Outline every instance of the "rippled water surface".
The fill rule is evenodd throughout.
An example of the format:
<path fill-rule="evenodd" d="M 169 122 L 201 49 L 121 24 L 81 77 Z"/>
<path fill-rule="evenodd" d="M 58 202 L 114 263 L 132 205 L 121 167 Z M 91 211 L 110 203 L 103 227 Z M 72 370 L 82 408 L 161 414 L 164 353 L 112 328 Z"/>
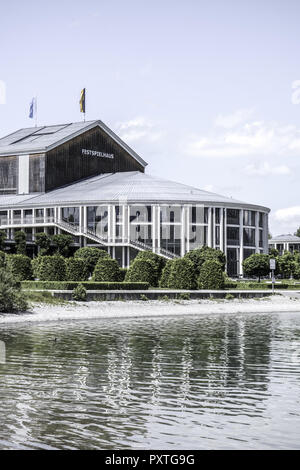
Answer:
<path fill-rule="evenodd" d="M 1 326 L 0 339 L 6 343 L 6 363 L 0 365 L 0 448 L 118 449 L 129 448 L 201 449 L 210 448 L 300 448 L 300 313 L 274 314 L 209 315 L 199 317 L 77 321 L 25 325 Z"/>

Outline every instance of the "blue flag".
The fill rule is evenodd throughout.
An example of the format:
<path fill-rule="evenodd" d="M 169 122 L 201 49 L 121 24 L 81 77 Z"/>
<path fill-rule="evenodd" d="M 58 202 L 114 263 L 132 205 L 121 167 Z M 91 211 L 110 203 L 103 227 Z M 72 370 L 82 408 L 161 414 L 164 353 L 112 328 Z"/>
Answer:
<path fill-rule="evenodd" d="M 30 118 L 34 118 L 34 116 L 36 111 L 35 107 L 36 109 L 36 102 L 35 98 L 32 98 L 32 100 L 30 104 L 29 117 Z"/>

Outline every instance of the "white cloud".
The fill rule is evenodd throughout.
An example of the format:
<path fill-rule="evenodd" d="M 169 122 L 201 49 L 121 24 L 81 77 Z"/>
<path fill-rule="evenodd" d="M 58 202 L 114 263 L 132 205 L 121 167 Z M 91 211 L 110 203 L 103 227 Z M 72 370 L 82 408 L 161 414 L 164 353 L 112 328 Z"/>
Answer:
<path fill-rule="evenodd" d="M 258 165 L 251 164 L 245 167 L 244 172 L 245 170 L 245 173 L 251 176 L 263 176 L 261 177 L 272 175 L 287 175 L 291 173 L 290 169 L 287 165 L 282 165 L 274 166 L 269 163 L 265 161 L 262 164 Z"/>
<path fill-rule="evenodd" d="M 226 115 L 219 114 L 215 120 L 215 125 L 218 127 L 222 127 L 228 129 L 235 127 L 239 124 L 246 121 L 253 114 L 254 110 L 252 109 L 240 109 L 230 114 Z"/>
<path fill-rule="evenodd" d="M 160 140 L 163 134 L 162 130 L 158 128 L 158 126 L 143 116 L 139 116 L 135 118 L 127 121 L 117 123 L 117 131 L 120 136 L 124 141 L 129 143 L 137 141 L 143 139 L 149 142 L 154 142 Z"/>
<path fill-rule="evenodd" d="M 253 157 L 258 156 L 262 157 L 273 156 L 278 156 L 285 157 L 299 155 L 300 151 L 300 128 L 290 125 L 286 127 L 275 122 L 253 121 L 241 124 L 235 124 L 234 128 L 229 127 L 230 120 L 229 118 L 226 126 L 226 119 L 223 123 L 223 128 L 216 126 L 209 136 L 194 136 L 190 137 L 188 144 L 185 145 L 187 154 L 194 157 L 229 158 L 248 156 Z M 233 124 L 234 118 L 230 123 Z M 220 117 L 218 121 L 220 124 Z M 237 123 L 238 117 L 235 122 Z"/>
<path fill-rule="evenodd" d="M 281 222 L 285 222 L 300 223 L 300 206 L 293 206 L 288 208 L 278 209 L 274 214 L 274 219 Z"/>

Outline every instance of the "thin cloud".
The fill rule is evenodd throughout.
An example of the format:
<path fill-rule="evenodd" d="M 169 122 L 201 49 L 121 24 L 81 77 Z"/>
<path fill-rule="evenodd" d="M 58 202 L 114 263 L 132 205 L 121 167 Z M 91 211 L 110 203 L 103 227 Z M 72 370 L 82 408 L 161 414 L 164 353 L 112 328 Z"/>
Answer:
<path fill-rule="evenodd" d="M 245 173 L 251 176 L 259 176 L 263 177 L 273 175 L 288 175 L 292 172 L 291 171 L 289 167 L 285 165 L 281 165 L 275 166 L 265 161 L 265 162 L 259 165 L 251 164 L 246 166 L 244 170 Z"/>
<path fill-rule="evenodd" d="M 300 129 L 295 126 L 284 126 L 276 123 L 261 121 L 253 121 L 241 124 L 236 124 L 234 128 L 229 128 L 229 119 L 226 127 L 215 126 L 212 132 L 208 135 L 193 136 L 189 138 L 189 142 L 185 146 L 187 154 L 194 157 L 217 158 L 234 158 L 247 156 L 251 157 L 260 156 L 258 157 L 277 156 L 285 157 L 292 156 L 298 156 L 300 152 Z"/>
<path fill-rule="evenodd" d="M 117 123 L 117 130 L 120 136 L 124 141 L 129 142 L 134 142 L 143 139 L 149 142 L 155 142 L 161 139 L 163 133 L 161 129 L 159 129 L 158 125 L 153 123 L 145 117 L 139 116 L 130 120 Z"/>

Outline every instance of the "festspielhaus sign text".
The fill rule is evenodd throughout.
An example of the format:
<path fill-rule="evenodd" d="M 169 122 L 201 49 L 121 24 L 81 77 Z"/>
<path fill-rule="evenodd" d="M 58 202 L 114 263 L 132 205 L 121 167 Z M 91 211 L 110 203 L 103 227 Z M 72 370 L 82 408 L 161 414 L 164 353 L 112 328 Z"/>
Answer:
<path fill-rule="evenodd" d="M 90 156 L 94 156 L 103 158 L 107 158 L 112 159 L 114 158 L 114 154 L 110 154 L 103 152 L 92 150 L 82 149 L 82 155 Z"/>

